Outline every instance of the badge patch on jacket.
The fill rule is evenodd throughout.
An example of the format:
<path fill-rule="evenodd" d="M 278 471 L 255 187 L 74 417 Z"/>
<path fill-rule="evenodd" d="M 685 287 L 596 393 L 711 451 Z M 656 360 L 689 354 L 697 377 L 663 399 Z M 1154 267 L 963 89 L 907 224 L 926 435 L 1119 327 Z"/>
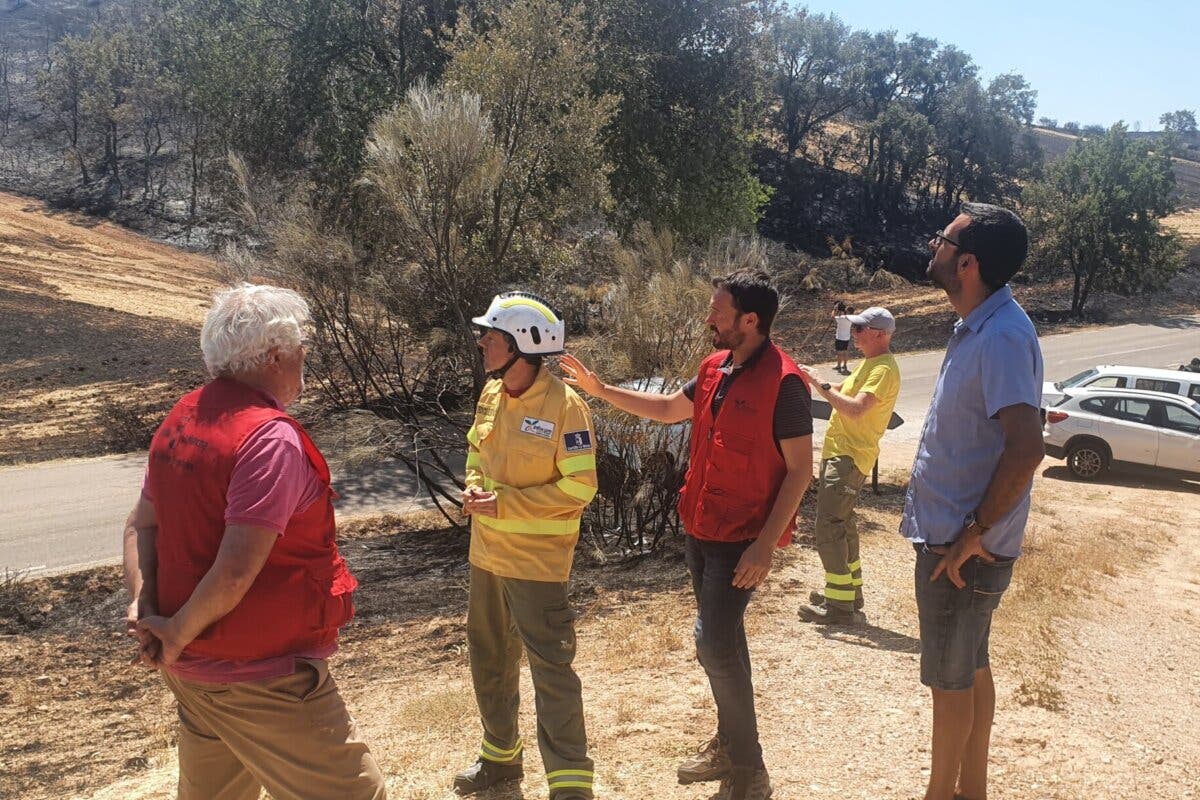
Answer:
<path fill-rule="evenodd" d="M 564 433 L 564 442 L 566 451 L 571 452 L 575 452 L 591 450 L 592 446 L 589 430 L 585 429 L 577 431 Z"/>
<path fill-rule="evenodd" d="M 547 420 L 525 417 L 521 426 L 521 431 L 530 434 L 549 440 L 553 437 L 555 428 L 555 423 Z"/>

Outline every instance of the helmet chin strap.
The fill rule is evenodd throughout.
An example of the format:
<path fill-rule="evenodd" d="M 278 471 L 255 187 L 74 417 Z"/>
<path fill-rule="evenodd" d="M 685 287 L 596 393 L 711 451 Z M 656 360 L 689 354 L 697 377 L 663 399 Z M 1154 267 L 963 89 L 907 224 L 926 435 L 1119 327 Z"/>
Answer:
<path fill-rule="evenodd" d="M 488 373 L 489 378 L 498 378 L 503 379 L 506 374 L 517 361 L 521 359 L 521 353 L 514 351 L 514 355 L 501 367 Z"/>

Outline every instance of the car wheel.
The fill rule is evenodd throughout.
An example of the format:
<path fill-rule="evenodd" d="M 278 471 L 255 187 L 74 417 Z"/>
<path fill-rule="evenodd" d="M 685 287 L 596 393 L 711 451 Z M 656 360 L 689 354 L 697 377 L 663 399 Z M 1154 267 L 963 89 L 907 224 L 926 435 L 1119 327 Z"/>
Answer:
<path fill-rule="evenodd" d="M 1067 453 L 1067 465 L 1073 475 L 1083 480 L 1093 480 L 1102 474 L 1109 467 L 1109 455 L 1106 448 L 1099 442 L 1089 441 L 1072 444 Z"/>

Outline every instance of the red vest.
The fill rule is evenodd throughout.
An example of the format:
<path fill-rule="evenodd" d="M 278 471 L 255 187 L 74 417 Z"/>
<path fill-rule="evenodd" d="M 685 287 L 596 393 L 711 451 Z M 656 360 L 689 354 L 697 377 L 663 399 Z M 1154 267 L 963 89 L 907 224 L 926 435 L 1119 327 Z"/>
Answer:
<path fill-rule="evenodd" d="M 338 629 L 353 616 L 352 592 L 358 586 L 335 545 L 335 522 L 327 463 L 301 426 L 262 392 L 230 379 L 217 379 L 180 399 L 155 434 L 150 448 L 149 481 L 158 522 L 157 547 L 157 593 L 159 613 L 169 617 L 178 611 L 213 564 L 225 530 L 226 495 L 239 448 L 249 435 L 269 420 L 284 419 L 296 427 L 309 459 L 327 488 L 325 497 L 292 517 L 245 596 L 233 610 L 213 624 L 184 649 L 188 654 L 234 660 L 254 660 L 314 650 L 335 643 Z"/>
<path fill-rule="evenodd" d="M 701 363 L 694 396 L 689 468 L 677 508 L 686 532 L 698 539 L 729 542 L 756 539 L 766 523 L 787 470 L 773 435 L 774 412 L 782 380 L 788 375 L 801 375 L 795 363 L 772 343 L 767 344 L 757 360 L 734 379 L 714 420 L 711 405 L 723 375 L 719 370 L 729 351 L 714 352 Z M 795 525 L 793 516 L 779 542 L 779 546 L 788 545 Z"/>

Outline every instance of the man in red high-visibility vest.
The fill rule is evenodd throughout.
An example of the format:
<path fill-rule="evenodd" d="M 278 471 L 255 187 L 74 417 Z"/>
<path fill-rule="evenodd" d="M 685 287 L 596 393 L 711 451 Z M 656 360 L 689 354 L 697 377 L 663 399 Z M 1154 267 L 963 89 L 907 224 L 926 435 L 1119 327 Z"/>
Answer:
<path fill-rule="evenodd" d="M 328 466 L 303 428 L 284 410 L 302 391 L 308 304 L 293 291 L 245 284 L 218 294 L 201 331 L 201 346 L 212 381 L 180 399 L 154 435 L 142 493 L 125 530 L 125 576 L 130 595 L 129 628 L 140 642 L 138 660 L 159 670 L 179 704 L 179 799 L 256 800 L 264 787 L 275 797 L 329 797 L 380 800 L 386 796 L 382 775 L 348 712 L 325 662 L 336 650 L 338 629 L 353 616 L 352 593 L 357 584 L 338 552 Z"/>
<path fill-rule="evenodd" d="M 560 362 L 569 382 L 629 413 L 667 423 L 692 419 L 689 472 L 677 507 L 686 533 L 686 554 L 698 607 L 695 631 L 698 657 L 708 676 L 717 709 L 718 733 L 677 769 L 680 783 L 721 780 L 721 800 L 765 800 L 773 794 L 759 740 L 743 615 L 755 588 L 769 575 L 774 549 L 790 542 L 796 511 L 812 476 L 810 396 L 797 365 L 770 340 L 770 330 L 779 305 L 778 293 L 765 273 L 745 271 L 715 279 L 707 324 L 717 351 L 702 361 L 697 378 L 672 394 L 639 392 L 605 384 L 573 356 L 565 355 Z"/>

